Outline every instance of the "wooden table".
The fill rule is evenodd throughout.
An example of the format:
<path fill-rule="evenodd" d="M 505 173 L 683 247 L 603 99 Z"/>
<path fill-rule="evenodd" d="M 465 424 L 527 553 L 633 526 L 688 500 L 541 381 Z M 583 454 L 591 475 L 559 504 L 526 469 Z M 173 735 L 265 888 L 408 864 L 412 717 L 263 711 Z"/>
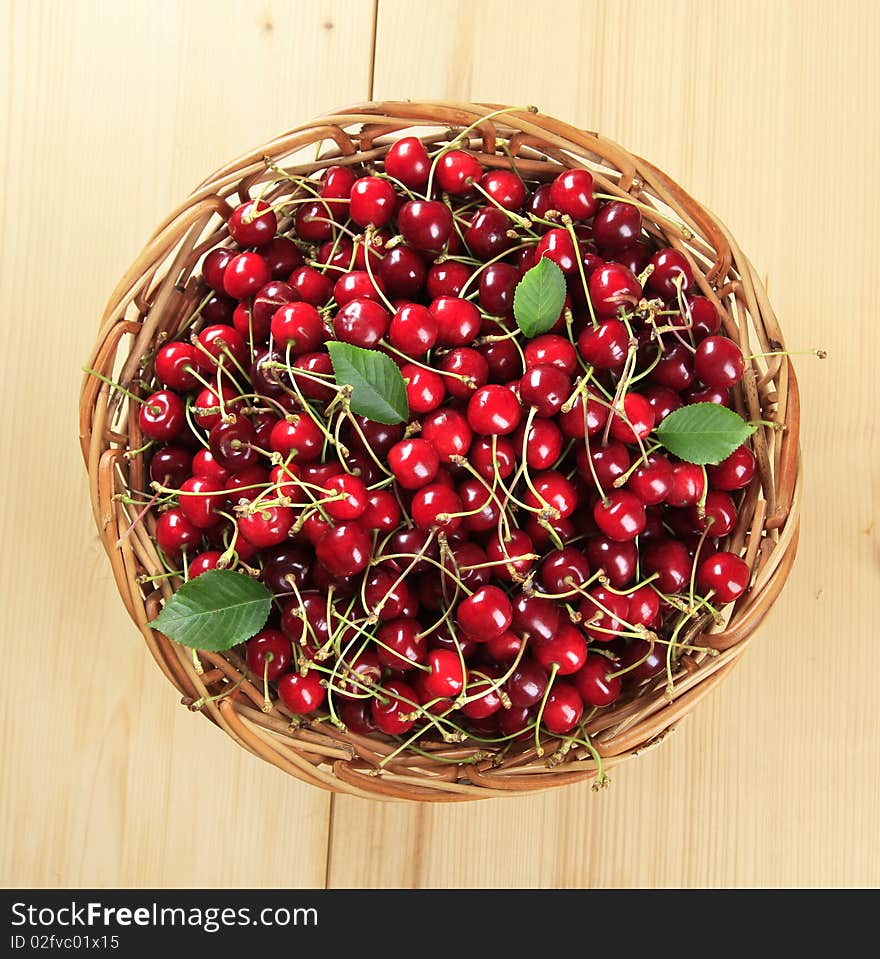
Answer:
<path fill-rule="evenodd" d="M 847 886 L 880 884 L 880 725 L 877 706 L 878 502 L 878 189 L 880 158 L 880 21 L 875 3 L 856 0 L 526 3 L 521 0 L 265 0 L 1 1 L 0 32 L 0 316 L 3 321 L 0 558 L 3 660 L 0 813 L 0 881 L 7 886 L 218 886 L 368 887 Z M 722 217 L 769 281 L 769 290 L 792 349 L 827 348 L 829 360 L 800 359 L 806 486 L 800 554 L 788 587 L 737 670 L 662 747 L 621 768 L 601 795 L 577 786 L 530 798 L 448 807 L 384 805 L 328 795 L 289 779 L 232 745 L 223 734 L 181 707 L 123 610 L 92 523 L 76 435 L 79 374 L 108 293 L 161 217 L 211 169 L 299 120 L 370 98 L 471 98 L 529 104 L 603 132 L 660 165 Z"/>

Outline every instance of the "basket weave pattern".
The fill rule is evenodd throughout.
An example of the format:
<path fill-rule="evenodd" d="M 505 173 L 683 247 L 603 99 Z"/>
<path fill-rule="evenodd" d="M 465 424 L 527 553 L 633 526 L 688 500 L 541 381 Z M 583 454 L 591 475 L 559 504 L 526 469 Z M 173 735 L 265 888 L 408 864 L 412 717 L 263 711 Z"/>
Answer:
<path fill-rule="evenodd" d="M 661 171 L 610 140 L 535 112 L 509 111 L 485 120 L 499 105 L 443 102 L 365 103 L 299 126 L 221 168 L 204 182 L 162 223 L 110 296 L 88 365 L 139 395 L 146 395 L 155 347 L 175 335 L 205 294 L 198 267 L 205 252 L 228 241 L 226 220 L 236 206 L 278 179 L 277 168 L 305 177 L 333 164 L 369 165 L 380 160 L 397 137 L 415 134 L 436 149 L 468 129 L 467 144 L 486 168 L 514 166 L 526 179 L 549 181 L 564 167 L 586 166 L 593 174 L 597 191 L 638 201 L 647 233 L 689 257 L 698 289 L 723 313 L 723 331 L 749 355 L 784 350 L 781 330 L 756 272 L 724 225 Z M 173 579 L 143 580 L 164 570 L 153 540 L 156 518 L 150 512 L 136 523 L 137 511 L 117 494 L 149 488 L 145 457 L 125 454 L 142 446 L 136 406 L 95 377 L 86 376 L 81 393 L 80 434 L 95 522 L 109 557 L 121 596 L 157 663 L 188 705 L 193 703 L 241 745 L 295 777 L 319 786 L 369 798 L 460 801 L 539 790 L 596 777 L 597 763 L 588 750 L 545 741 L 543 756 L 529 739 L 496 755 L 484 745 L 424 741 L 419 752 L 401 750 L 390 738 L 357 736 L 323 719 L 297 724 L 279 701 L 265 713 L 263 692 L 235 651 L 198 654 L 204 669 L 198 673 L 190 652 L 147 626 L 179 583 Z M 795 371 L 786 355 L 747 359 L 745 376 L 733 391 L 733 407 L 749 420 L 765 420 L 751 439 L 758 466 L 754 481 L 740 494 L 738 524 L 722 546 L 742 556 L 752 571 L 750 586 L 719 623 L 704 615 L 681 634 L 681 642 L 708 648 L 679 657 L 670 691 L 663 673 L 592 717 L 585 729 L 607 769 L 661 741 L 733 667 L 784 585 L 796 553 L 800 491 L 799 402 Z M 296 194 L 296 185 L 283 180 L 263 196 L 272 201 Z"/>

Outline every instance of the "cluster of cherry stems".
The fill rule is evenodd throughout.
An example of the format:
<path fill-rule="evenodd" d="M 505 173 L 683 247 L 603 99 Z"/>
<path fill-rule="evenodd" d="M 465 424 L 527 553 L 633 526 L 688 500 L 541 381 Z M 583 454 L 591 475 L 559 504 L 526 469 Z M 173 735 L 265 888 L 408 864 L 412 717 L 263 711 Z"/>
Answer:
<path fill-rule="evenodd" d="M 462 137 L 429 153 L 421 139 L 398 139 L 377 168 L 334 165 L 309 180 L 273 169 L 287 193 L 279 200 L 247 199 L 227 221 L 233 245 L 212 250 L 201 264 L 207 294 L 177 336 L 146 359 L 155 377 L 138 414 L 153 487 L 129 502 L 158 512 L 155 536 L 170 578 L 229 566 L 260 578 L 275 595 L 274 623 L 247 642 L 246 662 L 271 707 L 272 689 L 297 717 L 325 711 L 332 721 L 357 733 L 402 736 L 401 750 L 432 734 L 449 743 L 471 737 L 497 754 L 524 737 L 554 737 L 593 748 L 583 729 L 596 710 L 616 702 L 623 690 L 666 670 L 670 686 L 686 623 L 739 597 L 749 581 L 745 562 L 716 546 L 737 524 L 733 492 L 749 485 L 756 459 L 745 445 L 715 468 L 674 461 L 651 438 L 654 427 L 682 404 L 707 401 L 727 405 L 745 364 L 737 344 L 720 333 L 720 317 L 709 300 L 694 293 L 689 259 L 647 235 L 638 202 L 597 194 L 587 169 L 566 169 L 551 182 L 527 182 L 512 165 L 486 170 Z M 410 422 L 386 426 L 352 412 L 349 389 L 336 383 L 325 342 L 331 339 L 385 352 L 397 362 L 406 383 Z M 567 280 L 566 304 L 552 330 L 529 340 L 513 321 L 514 288 L 541 256 L 554 260 Z"/>

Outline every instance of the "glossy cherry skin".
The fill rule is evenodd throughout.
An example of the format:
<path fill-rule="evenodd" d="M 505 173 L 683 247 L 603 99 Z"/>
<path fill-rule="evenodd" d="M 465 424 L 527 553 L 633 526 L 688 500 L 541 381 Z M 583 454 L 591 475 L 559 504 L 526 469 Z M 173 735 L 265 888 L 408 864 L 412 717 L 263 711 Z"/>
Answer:
<path fill-rule="evenodd" d="M 638 240 L 641 234 L 642 222 L 641 213 L 633 204 L 620 201 L 613 201 L 604 205 L 594 218 L 593 235 L 601 253 L 606 256 L 611 257 L 628 249 Z"/>
<path fill-rule="evenodd" d="M 550 640 L 538 643 L 533 647 L 535 659 L 541 664 L 548 669 L 556 664 L 558 675 L 570 675 L 579 671 L 587 660 L 587 642 L 582 632 L 570 622 L 563 622 L 557 634 Z"/>
<path fill-rule="evenodd" d="M 288 541 L 284 542 L 263 552 L 263 568 L 261 577 L 266 586 L 275 594 L 291 594 L 293 582 L 301 586 L 307 581 L 312 565 L 311 551 L 307 551 Z"/>
<path fill-rule="evenodd" d="M 645 440 L 653 429 L 655 424 L 655 418 L 653 409 L 647 399 L 639 393 L 629 391 L 623 398 L 623 416 L 618 411 L 612 414 L 610 433 L 615 439 L 627 444 L 634 444 L 639 439 Z"/>
<path fill-rule="evenodd" d="M 509 537 L 503 537 L 495 536 L 489 539 L 486 545 L 487 560 L 496 564 L 492 574 L 499 579 L 507 580 L 512 578 L 509 567 L 513 568 L 515 572 L 521 575 L 527 574 L 534 564 L 534 559 L 528 557 L 534 553 L 535 548 L 530 536 L 523 530 L 512 530 Z"/>
<path fill-rule="evenodd" d="M 273 315 L 270 325 L 273 340 L 280 349 L 290 351 L 290 355 L 295 357 L 315 351 L 322 343 L 324 339 L 323 324 L 320 315 L 314 305 L 300 301 L 282 305 Z"/>
<path fill-rule="evenodd" d="M 535 247 L 537 259 L 545 257 L 553 261 L 566 275 L 573 274 L 577 269 L 578 256 L 570 235 L 567 230 L 560 228 L 550 228 L 541 238 Z"/>
<path fill-rule="evenodd" d="M 406 385 L 408 405 L 411 413 L 422 414 L 437 410 L 446 398 L 446 391 L 444 378 L 431 370 L 412 364 L 404 364 L 400 369 Z"/>
<path fill-rule="evenodd" d="M 304 414 L 292 414 L 275 424 L 270 436 L 270 443 L 272 450 L 286 456 L 290 453 L 295 453 L 295 462 L 299 464 L 312 462 L 319 457 L 323 446 L 324 435 L 312 419 Z"/>
<path fill-rule="evenodd" d="M 642 573 L 649 575 L 655 573 L 659 574 L 654 584 L 663 592 L 670 594 L 679 592 L 686 588 L 690 580 L 691 568 L 691 559 L 686 547 L 680 541 L 661 537 L 644 545 L 641 557 Z"/>
<path fill-rule="evenodd" d="M 485 262 L 499 256 L 514 244 L 508 236 L 510 221 L 504 213 L 494 206 L 481 207 L 474 215 L 470 224 L 464 234 L 464 241 L 470 251 L 476 258 Z"/>
<path fill-rule="evenodd" d="M 756 471 L 756 459 L 753 452 L 746 446 L 740 446 L 718 465 L 706 467 L 711 488 L 720 490 L 731 491 L 743 488 L 750 483 Z"/>
<path fill-rule="evenodd" d="M 223 484 L 211 478 L 195 476 L 185 481 L 180 488 L 179 506 L 182 512 L 193 525 L 202 529 L 207 529 L 215 525 L 220 519 L 216 512 L 217 508 L 222 508 L 226 501 L 226 492 Z"/>
<path fill-rule="evenodd" d="M 473 192 L 473 183 L 479 181 L 483 171 L 481 165 L 473 155 L 460 150 L 453 150 L 442 155 L 437 162 L 435 174 L 437 183 L 441 189 L 454 196 L 463 196 Z"/>
<path fill-rule="evenodd" d="M 198 380 L 194 374 L 198 372 L 200 365 L 198 351 L 192 344 L 179 341 L 164 344 L 157 353 L 155 361 L 156 374 L 163 384 L 172 389 L 187 392 L 198 388 Z"/>
<path fill-rule="evenodd" d="M 317 307 L 323 306 L 332 297 L 333 282 L 330 276 L 324 274 L 310 266 L 301 266 L 293 271 L 290 275 L 288 282 L 298 294 L 302 300 Z"/>
<path fill-rule="evenodd" d="M 626 619 L 630 625 L 643 625 L 649 627 L 654 627 L 659 623 L 660 615 L 660 599 L 649 583 L 636 589 L 627 596 L 628 608 Z"/>
<path fill-rule="evenodd" d="M 206 572 L 217 568 L 222 555 L 219 550 L 210 550 L 197 554 L 190 562 L 187 569 L 187 575 L 190 580 L 194 579 Z"/>
<path fill-rule="evenodd" d="M 616 441 L 612 441 L 605 447 L 598 446 L 590 448 L 589 457 L 585 448 L 579 448 L 576 457 L 577 468 L 581 477 L 592 487 L 597 480 L 604 491 L 608 492 L 612 487 L 615 480 L 626 473 L 631 464 L 630 454 L 625 445 Z M 592 474 L 595 473 L 595 481 Z"/>
<path fill-rule="evenodd" d="M 216 324 L 204 328 L 198 335 L 197 355 L 200 366 L 205 371 L 212 372 L 217 369 L 218 363 L 222 361 L 225 366 L 242 366 L 246 366 L 249 361 L 249 348 L 242 334 L 233 326 L 225 324 Z"/>
<path fill-rule="evenodd" d="M 641 682 L 663 672 L 666 666 L 666 646 L 658 643 L 652 645 L 647 641 L 639 639 L 632 639 L 622 650 L 620 656 L 620 670 L 631 667 L 620 679 Z"/>
<path fill-rule="evenodd" d="M 286 280 L 292 272 L 303 264 L 303 257 L 297 246 L 286 236 L 276 236 L 261 247 L 260 252 L 269 267 L 272 278 L 276 280 Z"/>
<path fill-rule="evenodd" d="M 383 683 L 383 701 L 375 697 L 371 702 L 372 719 L 379 730 L 390 735 L 401 735 L 407 732 L 414 726 L 416 719 L 410 718 L 419 706 L 419 698 L 412 686 L 400 680 L 394 679 Z"/>
<path fill-rule="evenodd" d="M 483 175 L 480 181 L 480 185 L 485 193 L 489 195 L 496 204 L 508 210 L 513 211 L 519 210 L 523 205 L 526 199 L 526 188 L 521 178 L 511 170 L 490 170 Z"/>
<path fill-rule="evenodd" d="M 406 243 L 415 250 L 434 253 L 438 253 L 445 247 L 453 227 L 453 218 L 449 207 L 440 201 L 412 200 L 403 204 L 397 214 L 397 223 Z"/>
<path fill-rule="evenodd" d="M 596 269 L 591 275 L 588 282 L 590 298 L 597 316 L 602 319 L 617 316 L 621 308 L 632 310 L 638 303 L 642 296 L 642 289 L 635 275 L 622 265 L 615 263 L 610 263 Z"/>
<path fill-rule="evenodd" d="M 180 436 L 186 426 L 186 421 L 183 401 L 178 394 L 168 390 L 160 390 L 153 393 L 139 406 L 138 421 L 141 432 L 150 439 L 163 442 L 168 442 Z"/>
<path fill-rule="evenodd" d="M 556 682 L 551 688 L 544 703 L 544 707 L 541 716 L 542 725 L 551 733 L 555 735 L 561 735 L 568 732 L 576 726 L 583 714 L 583 701 L 575 686 L 567 682 Z"/>
<path fill-rule="evenodd" d="M 433 300 L 443 296 L 457 297 L 472 274 L 472 268 L 466 264 L 453 261 L 441 262 L 430 266 L 427 272 L 425 283 L 425 287 L 429 298 Z"/>
<path fill-rule="evenodd" d="M 409 303 L 399 308 L 391 320 L 388 332 L 389 341 L 394 347 L 407 355 L 415 358 L 423 356 L 435 345 L 438 335 L 438 323 L 424 305 Z"/>
<path fill-rule="evenodd" d="M 513 300 L 516 287 L 522 277 L 521 271 L 511 264 L 500 262 L 489 265 L 481 272 L 478 289 L 480 306 L 485 312 L 497 316 L 503 316 L 509 314 L 513 308 Z"/>
<path fill-rule="evenodd" d="M 477 350 L 469 347 L 456 347 L 442 357 L 439 364 L 440 371 L 450 375 L 444 377 L 448 393 L 453 397 L 459 399 L 469 399 L 477 389 L 488 383 L 489 373 L 488 361 Z"/>
<path fill-rule="evenodd" d="M 705 592 L 713 591 L 713 599 L 723 604 L 733 602 L 745 592 L 751 577 L 751 572 L 747 564 L 738 556 L 729 552 L 718 552 L 702 561 L 697 569 L 696 582 L 700 589 Z"/>
<path fill-rule="evenodd" d="M 519 384 L 520 397 L 523 403 L 534 407 L 540 417 L 551 417 L 558 413 L 571 393 L 572 383 L 570 376 L 558 367 L 547 364 L 532 367 L 522 377 Z"/>
<path fill-rule="evenodd" d="M 383 665 L 396 672 L 405 672 L 412 669 L 414 665 L 424 663 L 427 655 L 427 644 L 419 621 L 413 618 L 399 618 L 387 622 L 383 622 L 376 633 L 379 660 Z"/>
<path fill-rule="evenodd" d="M 241 515 L 238 522 L 240 533 L 255 547 L 262 549 L 280 544 L 286 540 L 295 519 L 294 511 L 290 507 L 278 506 L 262 507 L 253 512 Z"/>
<path fill-rule="evenodd" d="M 653 270 L 647 279 L 647 289 L 654 295 L 667 300 L 674 300 L 679 289 L 684 293 L 693 285 L 693 274 L 690 266 L 686 258 L 680 251 L 669 248 L 664 248 L 653 255 L 650 261 Z"/>
<path fill-rule="evenodd" d="M 729 535 L 734 529 L 737 519 L 737 510 L 733 500 L 728 493 L 717 490 L 711 490 L 707 493 L 704 508 L 704 515 L 700 515 L 697 507 L 691 507 L 689 514 L 693 527 L 701 532 L 708 529 L 709 535 L 714 538 L 719 538 Z"/>
<path fill-rule="evenodd" d="M 549 640 L 559 631 L 561 620 L 560 609 L 556 602 L 552 600 L 521 593 L 515 597 L 512 605 L 513 611 L 512 627 L 514 631 L 525 637 L 529 637 L 535 640 Z"/>
<path fill-rule="evenodd" d="M 364 349 L 373 349 L 386 334 L 391 318 L 383 304 L 364 297 L 357 297 L 338 310 L 333 320 L 333 329 L 337 339 Z"/>
<path fill-rule="evenodd" d="M 352 186 L 350 195 L 349 214 L 352 220 L 360 226 L 365 227 L 371 225 L 379 229 L 389 223 L 394 214 L 396 202 L 396 193 L 391 183 L 383 179 L 369 176 L 358 179 Z"/>
<path fill-rule="evenodd" d="M 155 535 L 157 544 L 164 554 L 170 558 L 175 559 L 179 556 L 182 549 L 192 546 L 200 542 L 202 535 L 202 530 L 194 525 L 178 506 L 162 513 L 158 518 Z"/>
<path fill-rule="evenodd" d="M 277 216 L 263 199 L 241 204 L 235 209 L 227 222 L 227 227 L 231 236 L 241 247 L 260 246 L 269 242 L 275 235 L 277 228 Z"/>
<path fill-rule="evenodd" d="M 430 672 L 423 678 L 423 686 L 426 693 L 433 698 L 455 698 L 463 691 L 465 679 L 465 669 L 458 654 L 452 650 L 441 648 L 429 650 L 426 657 L 426 663 L 430 668 Z"/>
<path fill-rule="evenodd" d="M 479 333 L 481 322 L 479 311 L 475 305 L 467 300 L 451 296 L 440 296 L 429 305 L 429 311 L 437 323 L 438 329 L 437 343 L 441 346 L 450 347 L 469 345 Z"/>
<path fill-rule="evenodd" d="M 570 516 L 578 504 L 578 498 L 576 489 L 570 480 L 560 472 L 551 470 L 537 474 L 531 478 L 534 492 L 530 488 L 523 496 L 523 503 L 530 509 L 540 511 L 549 507 L 558 511 L 560 518 L 564 519 Z"/>
<path fill-rule="evenodd" d="M 548 594 L 570 594 L 576 587 L 581 586 L 590 578 L 589 564 L 584 554 L 576 546 L 567 546 L 560 550 L 551 551 L 547 554 L 540 568 L 540 582 Z M 562 623 L 560 619 L 556 628 L 560 630 Z"/>
<path fill-rule="evenodd" d="M 184 481 L 197 472 L 194 468 L 194 458 L 191 450 L 175 446 L 166 446 L 155 449 L 150 460 L 150 479 L 166 487 L 173 488 L 179 488 Z"/>
<path fill-rule="evenodd" d="M 603 536 L 593 537 L 587 542 L 586 553 L 592 571 L 604 570 L 611 585 L 618 589 L 628 586 L 635 576 L 638 553 L 637 545 L 631 540 L 622 542 L 615 541 Z"/>
<path fill-rule="evenodd" d="M 526 436 L 525 431 L 526 424 L 522 424 L 517 430 L 514 437 L 516 448 L 521 451 L 525 448 L 525 459 L 529 469 L 545 471 L 550 469 L 560 457 L 563 449 L 564 439 L 562 432 L 553 420 L 537 418 L 533 420 Z"/>
<path fill-rule="evenodd" d="M 599 369 L 618 371 L 622 370 L 627 356 L 630 337 L 625 325 L 621 321 L 614 319 L 607 319 L 594 328 L 589 326 L 582 331 L 577 340 L 578 351 L 585 362 Z"/>
<path fill-rule="evenodd" d="M 572 681 L 587 706 L 601 708 L 612 704 L 620 695 L 622 684 L 621 678 L 617 677 L 608 678 L 608 674 L 614 672 L 616 668 L 614 662 L 601 655 L 595 654 L 587 657 L 585 664 L 579 672 L 574 676 Z"/>
<path fill-rule="evenodd" d="M 524 347 L 524 355 L 527 370 L 539 365 L 550 365 L 558 367 L 570 376 L 573 376 L 578 366 L 577 353 L 574 346 L 567 338 L 554 334 L 545 334 L 528 341 Z"/>
<path fill-rule="evenodd" d="M 202 276 L 206 283 L 217 293 L 224 294 L 225 290 L 223 278 L 226 267 L 235 254 L 232 250 L 220 247 L 212 250 L 206 255 L 202 265 Z"/>
<path fill-rule="evenodd" d="M 597 210 L 599 203 L 593 195 L 593 178 L 589 171 L 582 169 L 571 169 L 559 174 L 551 184 L 550 199 L 553 208 L 575 219 L 586 219 L 592 216 Z"/>
<path fill-rule="evenodd" d="M 505 689 L 514 707 L 530 707 L 540 702 L 546 689 L 547 681 L 547 672 L 540 664 L 528 659 L 523 659 L 511 674 L 505 685 Z"/>
<path fill-rule="evenodd" d="M 426 439 L 412 438 L 401 441 L 391 448 L 388 454 L 388 464 L 398 483 L 406 489 L 418 489 L 432 482 L 437 475 L 440 461 L 437 451 Z"/>
<path fill-rule="evenodd" d="M 248 668 L 260 682 L 264 677 L 269 681 L 274 681 L 288 669 L 292 658 L 291 641 L 279 630 L 270 628 L 260 631 L 246 643 L 246 660 Z"/>
<path fill-rule="evenodd" d="M 490 384 L 479 389 L 472 395 L 468 403 L 467 412 L 468 424 L 475 433 L 486 436 L 493 435 L 506 435 L 513 432 L 519 424 L 522 417 L 522 407 L 514 394 L 504 387 L 496 384 Z"/>
<path fill-rule="evenodd" d="M 396 141 L 386 154 L 384 160 L 385 172 L 410 188 L 417 189 L 427 184 L 430 168 L 430 159 L 423 143 L 417 137 L 405 137 Z"/>
<path fill-rule="evenodd" d="M 326 688 L 321 684 L 320 675 L 316 670 L 311 670 L 304 676 L 298 673 L 287 673 L 278 680 L 278 693 L 285 706 L 293 713 L 299 715 L 308 715 L 317 711 L 323 704 L 326 698 Z"/>
<path fill-rule="evenodd" d="M 469 670 L 465 693 L 469 700 L 462 708 L 462 713 L 470 719 L 475 720 L 484 719 L 498 712 L 502 707 L 502 700 L 495 683 Z"/>
<path fill-rule="evenodd" d="M 359 523 L 365 530 L 377 530 L 383 533 L 388 533 L 398 528 L 401 520 L 400 507 L 393 493 L 387 490 L 373 490 L 368 493 L 366 509 L 359 519 Z"/>
<path fill-rule="evenodd" d="M 477 642 L 484 642 L 505 632 L 511 624 L 513 613 L 512 607 L 505 593 L 498 586 L 486 585 L 477 590 L 470 596 L 460 602 L 456 614 L 456 622 L 461 630 Z"/>
<path fill-rule="evenodd" d="M 224 290 L 227 295 L 238 300 L 254 295 L 272 278 L 269 266 L 265 259 L 257 253 L 245 252 L 232 257 L 225 268 L 223 275 Z"/>
<path fill-rule="evenodd" d="M 462 511 L 461 499 L 453 490 L 446 486 L 435 483 L 420 488 L 412 499 L 411 514 L 416 525 L 424 530 L 435 527 L 449 531 L 457 529 L 461 525 L 462 519 L 458 514 Z"/>
<path fill-rule="evenodd" d="M 364 570 L 370 561 L 372 545 L 369 535 L 356 523 L 344 523 L 328 530 L 317 543 L 315 548 L 317 558 L 332 575 L 338 577 L 352 576 Z"/>
<path fill-rule="evenodd" d="M 598 499 L 594 507 L 593 514 L 596 524 L 605 536 L 614 541 L 628 541 L 633 539 L 644 530 L 646 522 L 645 505 L 639 497 L 624 488 L 610 492 L 604 500 Z"/>
<path fill-rule="evenodd" d="M 697 375 L 707 386 L 718 389 L 729 389 L 741 380 L 745 367 L 743 355 L 738 345 L 730 339 L 720 336 L 708 336 L 698 344 L 694 358 L 694 369 Z"/>
<path fill-rule="evenodd" d="M 211 430 L 208 438 L 211 452 L 218 463 L 231 472 L 237 472 L 257 464 L 260 455 L 253 445 L 257 443 L 256 431 L 248 419 L 238 416 L 233 416 L 216 424 Z"/>
<path fill-rule="evenodd" d="M 721 318 L 711 301 L 702 296 L 687 296 L 685 300 L 690 310 L 691 333 L 697 343 L 708 336 L 717 334 L 721 327 Z"/>
<path fill-rule="evenodd" d="M 681 343 L 674 341 L 666 344 L 660 358 L 651 371 L 651 377 L 654 382 L 677 392 L 684 390 L 692 383 L 694 376 L 694 363 L 693 354 Z"/>
<path fill-rule="evenodd" d="M 668 388 L 654 385 L 643 388 L 642 394 L 652 408 L 655 418 L 655 424 L 659 424 L 665 418 L 684 404 L 678 393 Z"/>
<path fill-rule="evenodd" d="M 433 445 L 442 461 L 448 462 L 455 456 L 466 456 L 474 436 L 465 416 L 457 410 L 447 407 L 430 414 L 423 419 L 421 437 Z"/>
<path fill-rule="evenodd" d="M 405 245 L 397 245 L 385 255 L 378 268 L 378 276 L 384 284 L 388 296 L 392 298 L 416 298 L 424 287 L 427 275 L 425 261 L 419 253 Z"/>
<path fill-rule="evenodd" d="M 638 466 L 629 477 L 626 486 L 646 505 L 656 505 L 664 502 L 673 485 L 673 469 L 669 459 L 660 453 L 654 452 L 647 455 L 647 462 Z"/>
<path fill-rule="evenodd" d="M 558 421 L 563 432 L 567 437 L 583 440 L 586 435 L 595 436 L 603 430 L 609 414 L 608 410 L 589 394 L 585 408 L 582 395 L 578 394 L 570 409 L 559 414 Z M 584 463 L 586 464 L 586 453 L 584 453 Z"/>
<path fill-rule="evenodd" d="M 605 643 L 612 641 L 620 632 L 627 628 L 627 617 L 629 609 L 629 601 L 627 597 L 603 587 L 594 587 L 583 599 L 579 608 L 582 629 L 592 639 L 598 642 Z"/>
<path fill-rule="evenodd" d="M 673 475 L 672 484 L 666 498 L 668 505 L 675 507 L 695 506 L 702 496 L 704 491 L 705 481 L 702 468 L 692 463 L 679 462 L 674 464 L 672 468 Z"/>

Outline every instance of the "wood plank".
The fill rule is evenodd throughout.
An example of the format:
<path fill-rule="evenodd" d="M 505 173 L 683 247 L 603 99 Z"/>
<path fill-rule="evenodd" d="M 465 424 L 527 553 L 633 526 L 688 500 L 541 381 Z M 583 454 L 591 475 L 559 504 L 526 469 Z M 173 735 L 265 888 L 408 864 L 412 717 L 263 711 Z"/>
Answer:
<path fill-rule="evenodd" d="M 824 364 L 807 357 L 797 362 L 802 391 L 806 487 L 800 555 L 789 584 L 740 666 L 666 744 L 616 771 L 612 788 L 598 795 L 577 786 L 536 797 L 460 806 L 377 805 L 343 797 L 335 802 L 328 884 L 335 887 L 432 886 L 874 886 L 880 883 L 880 809 L 880 730 L 876 722 L 873 615 L 878 599 L 878 384 L 873 343 L 880 268 L 874 247 L 880 206 L 873 185 L 880 156 L 878 8 L 860 2 L 684 2 L 657 4 L 632 2 L 530 3 L 513 0 L 439 0 L 414 8 L 403 0 L 380 0 L 374 88 L 375 98 L 455 98 L 527 103 L 606 134 L 656 162 L 723 218 L 769 282 L 769 290 L 792 350 L 825 347 L 831 358 Z"/>
<path fill-rule="evenodd" d="M 0 480 L 8 506 L 0 515 L 4 661 L 7 667 L 0 742 L 5 767 L 0 795 L 0 882 L 5 886 L 323 886 L 330 805 L 328 794 L 292 780 L 235 747 L 225 736 L 182 708 L 126 616 L 93 526 L 75 428 L 80 368 L 93 341 L 106 297 L 157 223 L 207 174 L 239 153 L 316 114 L 368 96 L 373 5 L 355 0 L 321 0 L 299 3 L 216 0 L 107 3 L 6 0 L 0 6 L 0 208 L 4 230 L 0 288 L 5 341 L 0 357 L 0 394 L 4 416 Z"/>

